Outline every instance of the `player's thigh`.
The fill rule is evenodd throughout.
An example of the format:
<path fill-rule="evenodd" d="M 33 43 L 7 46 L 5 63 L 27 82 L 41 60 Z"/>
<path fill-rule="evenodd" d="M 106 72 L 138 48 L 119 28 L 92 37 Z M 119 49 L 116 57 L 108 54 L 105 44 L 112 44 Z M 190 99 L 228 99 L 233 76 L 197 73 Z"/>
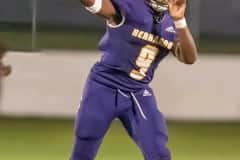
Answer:
<path fill-rule="evenodd" d="M 114 92 L 110 89 L 92 80 L 88 79 L 87 83 L 86 83 L 80 106 L 75 122 L 75 139 L 73 148 L 71 156 L 71 160 L 93 160 L 95 157 L 99 147 L 102 141 L 103 137 L 110 125 L 110 124 L 114 117 Z"/>
<path fill-rule="evenodd" d="M 85 138 L 101 138 L 105 133 L 114 117 L 114 92 L 112 89 L 102 85 L 94 81 L 95 80 L 88 79 L 87 83 L 86 83 L 81 102 L 80 103 L 79 111 L 78 111 L 75 122 L 75 132 L 78 137 Z"/>
<path fill-rule="evenodd" d="M 143 96 L 144 94 L 140 92 L 135 94 L 137 102 L 140 106 L 137 106 L 136 101 L 134 107 L 123 114 L 120 118 L 131 137 L 134 139 L 142 151 L 144 155 L 145 159 L 154 159 L 158 160 L 160 158 L 164 160 L 170 160 L 170 154 L 166 146 L 168 139 L 168 135 L 166 121 L 163 115 L 159 110 L 156 102 L 155 97 L 151 89 L 148 89 L 149 93 L 148 96 Z M 145 118 L 141 115 L 144 114 Z M 138 108 L 140 107 L 142 111 Z"/>

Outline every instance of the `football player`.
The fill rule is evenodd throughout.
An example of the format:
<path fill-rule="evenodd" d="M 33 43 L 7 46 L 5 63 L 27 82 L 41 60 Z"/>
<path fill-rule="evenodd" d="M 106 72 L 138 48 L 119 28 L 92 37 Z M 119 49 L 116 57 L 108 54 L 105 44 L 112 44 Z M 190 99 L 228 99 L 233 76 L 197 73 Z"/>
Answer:
<path fill-rule="evenodd" d="M 3 58 L 5 57 L 7 50 L 5 46 L 1 43 L 0 44 L 0 99 L 1 101 L 2 89 L 2 82 L 3 78 L 8 76 L 9 74 L 10 76 L 11 70 L 11 66 L 9 65 L 5 65 L 3 62 Z"/>
<path fill-rule="evenodd" d="M 80 0 L 87 10 L 106 19 L 106 23 L 107 29 L 99 44 L 99 48 L 102 54 L 101 60 L 93 66 L 86 82 L 79 110 L 76 118 L 75 135 L 75 141 L 71 157 L 71 160 L 93 160 L 95 157 L 103 138 L 111 123 L 115 118 L 119 118 L 128 133 L 141 150 L 145 160 L 171 160 L 169 149 L 166 147 L 168 139 L 166 123 L 163 115 L 158 109 L 153 91 L 148 85 L 152 80 L 154 72 L 161 60 L 171 52 L 182 62 L 188 64 L 192 64 L 196 61 L 197 55 L 197 50 L 192 36 L 188 28 L 186 20 L 184 16 L 186 8 L 186 0 Z"/>
<path fill-rule="evenodd" d="M 1 43 L 0 44 L 0 76 L 1 80 L 2 78 L 7 76 L 10 75 L 11 71 L 11 66 L 9 65 L 5 65 L 3 62 L 3 58 L 5 57 L 7 50 L 5 46 Z"/>

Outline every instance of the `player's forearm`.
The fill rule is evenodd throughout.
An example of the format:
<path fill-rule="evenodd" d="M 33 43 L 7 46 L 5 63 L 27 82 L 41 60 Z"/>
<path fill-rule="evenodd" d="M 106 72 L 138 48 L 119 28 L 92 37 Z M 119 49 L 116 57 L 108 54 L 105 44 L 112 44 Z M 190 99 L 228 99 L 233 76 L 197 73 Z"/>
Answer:
<path fill-rule="evenodd" d="M 184 63 L 189 64 L 194 64 L 197 59 L 197 48 L 195 44 L 195 42 L 190 31 L 189 30 L 187 26 L 186 28 L 178 29 L 178 34 L 180 46 L 181 49 L 178 51 L 180 51 L 181 59 Z"/>

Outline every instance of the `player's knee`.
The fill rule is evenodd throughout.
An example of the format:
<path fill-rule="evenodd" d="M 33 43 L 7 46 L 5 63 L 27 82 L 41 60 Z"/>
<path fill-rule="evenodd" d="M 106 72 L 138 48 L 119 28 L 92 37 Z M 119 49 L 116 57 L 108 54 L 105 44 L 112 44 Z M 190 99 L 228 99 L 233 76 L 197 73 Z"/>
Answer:
<path fill-rule="evenodd" d="M 160 147 L 154 152 L 156 153 L 153 153 L 149 154 L 148 158 L 144 159 L 147 160 L 171 160 L 171 154 L 168 148 L 164 146 Z"/>
<path fill-rule="evenodd" d="M 79 139 L 86 140 L 94 140 L 102 138 L 105 132 L 105 128 L 104 127 L 100 128 L 99 126 L 90 126 L 86 123 L 87 124 L 81 124 L 81 125 L 76 127 L 75 130 L 75 136 L 79 138 Z"/>
<path fill-rule="evenodd" d="M 71 160 L 92 160 L 95 159 L 87 155 L 81 154 L 76 154 L 78 153 L 74 154 L 73 154 L 70 159 Z"/>
<path fill-rule="evenodd" d="M 71 160 L 94 160 L 95 157 L 99 146 L 102 140 L 100 139 L 95 139 L 89 138 L 91 139 L 84 137 L 84 138 L 76 136 L 74 146 L 72 151 Z"/>
<path fill-rule="evenodd" d="M 72 160 L 94 160 L 94 157 L 82 154 L 73 154 L 71 158 L 69 159 Z"/>
<path fill-rule="evenodd" d="M 94 130 L 88 128 L 84 129 L 81 128 L 83 128 L 82 126 L 79 130 L 79 128 L 75 129 L 75 136 L 79 138 L 78 139 L 86 140 L 97 139 L 99 137 L 101 137 L 95 132 L 97 131 L 92 131 Z"/>
<path fill-rule="evenodd" d="M 77 120 L 75 126 L 75 135 L 80 138 L 83 139 L 96 139 L 101 138 L 104 134 L 106 130 L 107 126 L 106 123 L 103 123 L 99 124 L 96 122 L 102 121 L 97 119 L 99 118 L 95 117 L 94 118 L 86 116 L 88 118 L 85 118 L 85 116 Z"/>
<path fill-rule="evenodd" d="M 164 148 L 159 149 L 158 158 L 157 156 L 156 160 L 171 160 L 171 154 L 168 148 L 166 147 L 162 147 Z"/>

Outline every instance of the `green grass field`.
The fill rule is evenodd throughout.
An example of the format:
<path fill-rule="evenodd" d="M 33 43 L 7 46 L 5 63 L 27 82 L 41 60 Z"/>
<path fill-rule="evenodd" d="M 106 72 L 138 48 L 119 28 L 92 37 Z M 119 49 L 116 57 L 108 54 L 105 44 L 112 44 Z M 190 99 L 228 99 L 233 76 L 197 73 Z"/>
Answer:
<path fill-rule="evenodd" d="M 27 119 L 26 119 L 0 118 L 0 160 L 67 160 L 70 152 L 73 139 L 72 132 L 73 124 L 72 120 Z M 173 160 L 240 160 L 240 155 L 239 149 L 240 147 L 240 123 L 183 123 L 169 122 L 169 127 L 170 141 L 169 145 L 172 150 Z M 128 137 L 120 123 L 117 121 L 113 123 L 111 128 L 105 138 L 96 160 L 142 160 L 141 154 L 133 142 Z"/>

